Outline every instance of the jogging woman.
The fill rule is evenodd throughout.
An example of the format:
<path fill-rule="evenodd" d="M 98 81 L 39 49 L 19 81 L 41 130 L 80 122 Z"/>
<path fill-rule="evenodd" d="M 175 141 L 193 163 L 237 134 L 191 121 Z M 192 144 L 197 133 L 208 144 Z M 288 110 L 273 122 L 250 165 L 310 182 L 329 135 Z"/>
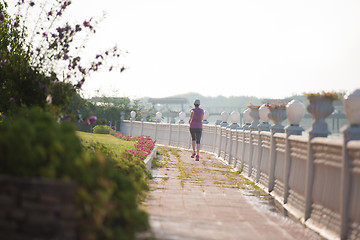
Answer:
<path fill-rule="evenodd" d="M 190 126 L 190 131 L 192 140 L 192 144 L 193 152 L 191 156 L 193 159 L 196 155 L 196 161 L 199 161 L 200 143 L 202 132 L 202 122 L 204 114 L 204 110 L 200 108 L 199 109 L 200 104 L 200 100 L 196 99 L 194 102 L 195 109 L 194 107 L 191 111 L 191 114 L 189 122 Z"/>

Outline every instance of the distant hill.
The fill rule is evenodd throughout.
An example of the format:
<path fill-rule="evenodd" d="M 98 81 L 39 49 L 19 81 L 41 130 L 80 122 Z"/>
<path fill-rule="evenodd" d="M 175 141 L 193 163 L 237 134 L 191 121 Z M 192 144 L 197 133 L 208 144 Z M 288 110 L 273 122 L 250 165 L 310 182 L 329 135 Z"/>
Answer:
<path fill-rule="evenodd" d="M 229 109 L 240 111 L 244 111 L 250 103 L 256 104 L 260 104 L 262 100 L 256 97 L 241 96 L 237 96 L 225 97 L 220 95 L 215 97 L 204 96 L 200 94 L 192 92 L 193 93 L 189 93 L 180 95 L 176 95 L 175 97 L 182 97 L 188 99 L 190 109 L 191 108 L 193 107 L 193 101 L 196 99 L 200 99 L 202 108 L 207 109 L 218 109 L 222 108 L 226 109 L 223 111 L 230 111 Z"/>
<path fill-rule="evenodd" d="M 235 110 L 241 112 L 245 110 L 250 103 L 257 104 L 261 104 L 263 100 L 256 97 L 242 96 L 234 96 L 228 97 L 220 96 L 214 97 L 204 96 L 200 94 L 194 92 L 190 92 L 190 93 L 171 96 L 167 98 L 183 98 L 187 99 L 187 104 L 183 104 L 183 110 L 180 105 L 172 105 L 170 104 L 166 106 L 157 106 L 157 110 L 165 110 L 166 107 L 169 110 L 181 111 L 182 110 L 187 111 L 189 109 L 194 108 L 193 103 L 195 99 L 200 99 L 201 103 L 201 107 L 209 111 L 214 112 L 219 112 L 226 111 L 230 112 Z M 141 101 L 148 104 L 148 98 L 142 98 Z"/>
<path fill-rule="evenodd" d="M 207 110 L 213 113 L 221 113 L 222 111 L 226 111 L 229 113 L 235 110 L 236 111 L 243 112 L 247 107 L 250 103 L 258 105 L 269 102 L 269 103 L 276 102 L 288 102 L 294 99 L 301 101 L 306 106 L 308 105 L 308 101 L 305 95 L 297 95 L 293 96 L 283 99 L 273 99 L 265 98 L 267 99 L 260 98 L 253 96 L 234 96 L 226 97 L 221 95 L 214 97 L 206 96 L 193 92 L 189 92 L 189 93 L 170 96 L 167 98 L 183 98 L 187 99 L 188 103 L 183 105 L 183 110 L 180 105 L 172 105 L 170 104 L 166 106 L 162 105 L 155 106 L 157 110 L 166 111 L 170 110 L 179 111 L 187 111 L 193 107 L 193 101 L 196 99 L 200 99 L 202 108 Z M 334 102 L 335 109 L 343 111 L 342 102 Z M 147 105 L 152 105 L 148 101 L 149 97 L 140 99 L 143 103 Z"/>

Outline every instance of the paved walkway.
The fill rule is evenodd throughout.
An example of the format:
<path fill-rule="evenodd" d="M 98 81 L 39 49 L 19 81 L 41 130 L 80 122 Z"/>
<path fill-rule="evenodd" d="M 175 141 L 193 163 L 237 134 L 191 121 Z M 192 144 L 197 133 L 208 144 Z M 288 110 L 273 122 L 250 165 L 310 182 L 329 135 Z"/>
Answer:
<path fill-rule="evenodd" d="M 249 182 L 237 173 L 233 172 L 217 158 L 213 155 L 203 153 L 199 162 L 190 157 L 191 152 L 183 150 L 178 150 L 167 148 L 166 154 L 161 157 L 160 163 L 165 165 L 154 172 L 155 178 L 149 183 L 152 189 L 143 206 L 150 215 L 150 222 L 152 229 L 152 237 L 159 240 L 184 239 L 208 239 L 278 239 L 321 239 L 317 234 L 291 219 L 280 214 L 273 203 L 273 198 L 265 193 L 255 189 Z"/>

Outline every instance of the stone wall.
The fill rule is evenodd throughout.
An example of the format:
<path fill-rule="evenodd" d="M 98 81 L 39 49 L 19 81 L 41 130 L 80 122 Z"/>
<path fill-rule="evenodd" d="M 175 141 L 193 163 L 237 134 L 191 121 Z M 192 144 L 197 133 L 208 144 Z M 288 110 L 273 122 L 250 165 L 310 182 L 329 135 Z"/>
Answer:
<path fill-rule="evenodd" d="M 54 180 L 22 179 L 8 176 L 0 175 L 0 239 L 29 240 L 35 240 L 50 239 L 59 240 L 64 239 L 69 240 L 76 239 L 76 220 L 74 199 L 75 201 L 76 188 L 75 184 Z"/>

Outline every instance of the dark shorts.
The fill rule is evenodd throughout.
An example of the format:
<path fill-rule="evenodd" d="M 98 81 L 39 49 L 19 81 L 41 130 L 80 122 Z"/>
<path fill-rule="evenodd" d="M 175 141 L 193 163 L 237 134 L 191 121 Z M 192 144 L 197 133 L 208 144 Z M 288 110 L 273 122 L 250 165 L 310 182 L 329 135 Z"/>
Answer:
<path fill-rule="evenodd" d="M 200 128 L 190 128 L 191 138 L 192 136 L 192 141 L 196 141 L 196 144 L 200 144 L 201 137 L 202 133 L 202 129 Z"/>

